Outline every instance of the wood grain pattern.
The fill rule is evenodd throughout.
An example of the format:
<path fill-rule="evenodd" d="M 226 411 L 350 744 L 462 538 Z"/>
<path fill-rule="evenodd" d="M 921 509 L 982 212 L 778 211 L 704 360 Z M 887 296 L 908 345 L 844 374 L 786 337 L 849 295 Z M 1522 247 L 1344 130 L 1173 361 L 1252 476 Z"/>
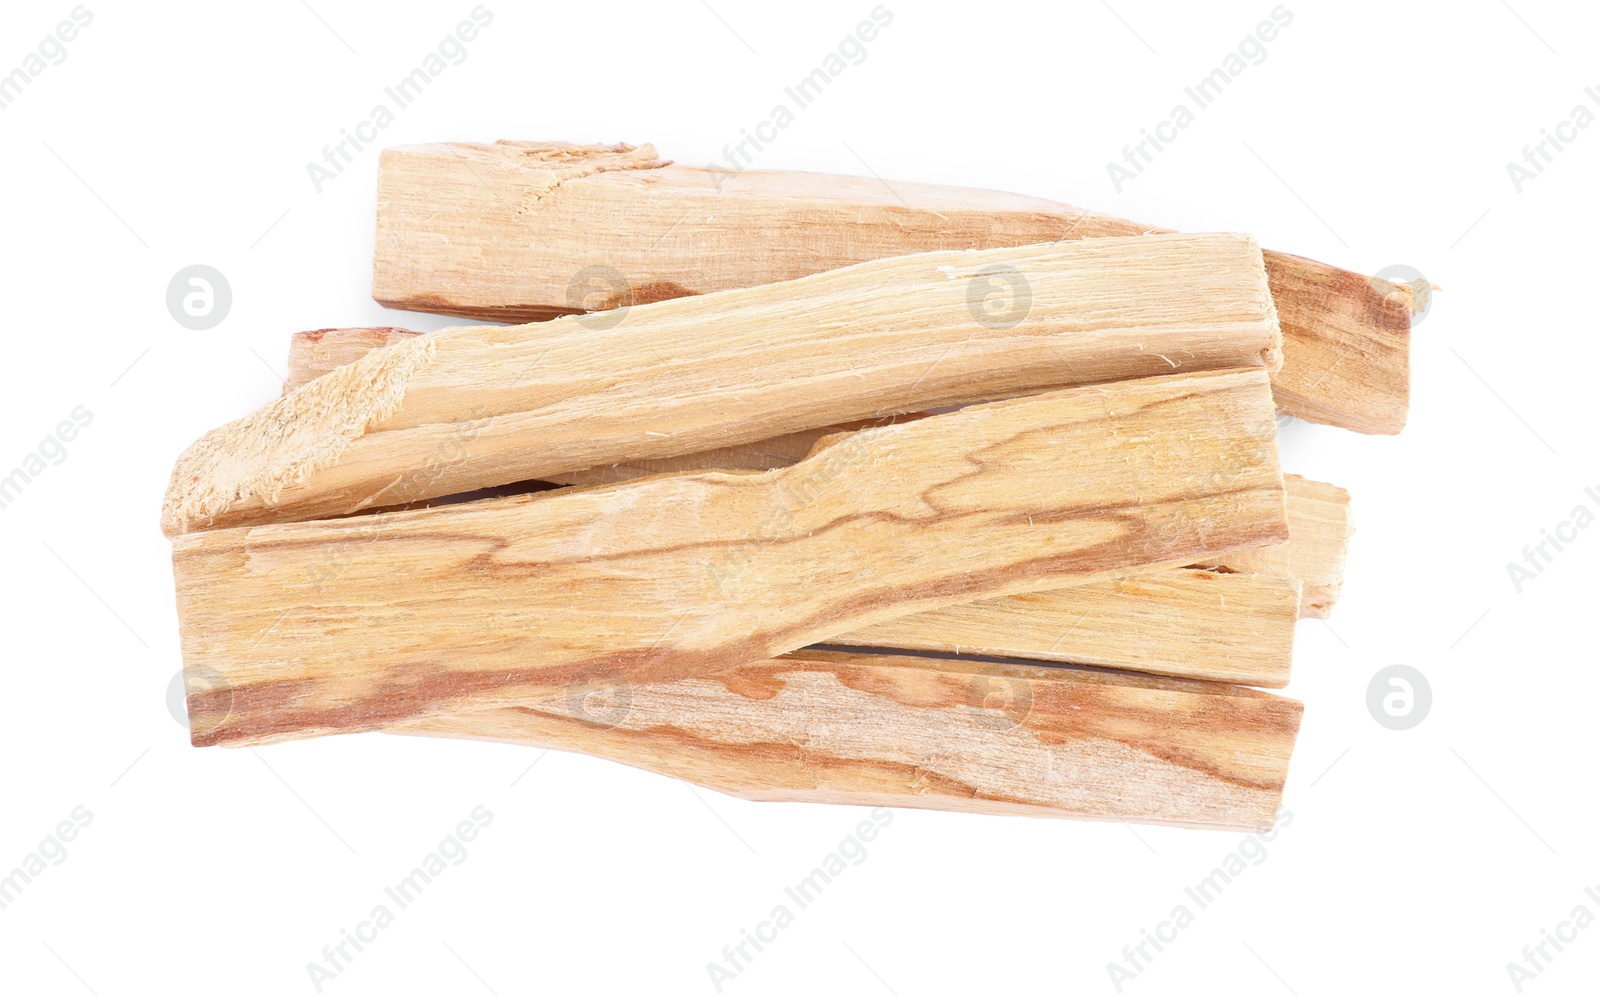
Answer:
<path fill-rule="evenodd" d="M 939 249 L 981 249 L 1071 239 L 1140 235 L 1160 230 L 1056 202 L 1008 193 L 797 172 L 746 171 L 738 174 L 662 161 L 651 147 L 504 142 L 493 145 L 439 144 L 388 149 L 380 157 L 373 297 L 388 306 L 492 320 L 533 320 L 785 280 L 881 257 Z M 1399 432 L 1408 407 L 1412 288 L 1271 250 L 1265 261 L 1283 327 L 1285 363 L 1273 380 L 1279 407 L 1294 416 L 1371 433 Z"/>
<path fill-rule="evenodd" d="M 413 511 L 192 533 L 174 541 L 174 563 L 186 670 L 205 690 L 188 697 L 195 743 L 247 743 L 378 727 L 471 704 L 518 704 L 557 692 L 568 683 L 618 672 L 632 680 L 671 680 L 774 656 L 891 618 L 984 598 L 1071 586 L 1285 540 L 1288 528 L 1267 374 L 1260 369 L 1159 377 L 998 402 L 851 435 L 790 467 L 768 472 L 683 474 Z"/>
<path fill-rule="evenodd" d="M 982 600 L 889 619 L 830 639 L 832 645 L 893 650 L 937 651 L 1093 665 L 1154 674 L 1277 688 L 1289 682 L 1295 624 L 1299 616 L 1301 584 L 1287 577 L 1181 569 L 1172 569 L 1092 584 Z"/>
<path fill-rule="evenodd" d="M 1343 488 L 1293 475 L 1285 475 L 1288 506 L 1290 542 L 1278 546 L 1232 552 L 1203 564 L 1228 570 L 1296 579 L 1303 584 L 1301 610 L 1302 617 L 1327 618 L 1340 594 L 1349 542 L 1354 533 L 1349 493 Z"/>
<path fill-rule="evenodd" d="M 548 482 L 566 485 L 614 483 L 662 473 L 704 470 L 768 470 L 798 462 L 826 435 L 924 417 L 920 411 L 811 428 L 742 444 L 669 457 L 637 459 L 585 469 L 558 472 L 546 475 Z M 372 328 L 354 327 L 293 333 L 288 356 L 289 376 L 284 385 L 285 394 L 333 370 L 359 360 L 374 349 L 415 338 L 423 333 L 395 328 Z"/>
<path fill-rule="evenodd" d="M 1247 236 L 1153 236 L 881 259 L 788 282 L 525 326 L 447 329 L 379 349 L 202 438 L 178 458 L 162 520 L 168 535 L 204 528 L 335 516 L 636 459 L 667 457 L 751 442 L 802 429 L 1058 387 L 1191 370 L 1278 365 L 1279 332 L 1258 249 Z M 1008 267 L 1032 288 L 1009 318 L 999 322 L 972 302 L 993 267 Z"/>
<path fill-rule="evenodd" d="M 1049 592 L 1004 597 L 906 616 L 834 638 L 836 645 L 968 653 L 1096 665 L 1195 679 L 1234 682 L 1263 687 L 1283 687 L 1289 681 L 1295 620 L 1300 614 L 1302 585 L 1289 570 L 1297 562 L 1333 560 L 1331 553 L 1309 557 L 1281 556 L 1261 562 L 1268 574 L 1224 573 L 1178 569 Z M 856 430 L 860 424 L 805 431 L 729 449 L 555 475 L 562 484 L 612 483 L 657 473 L 717 469 L 766 470 L 798 462 L 826 435 Z M 369 351 L 419 334 L 402 330 L 352 328 L 299 333 L 291 338 L 290 389 L 360 358 Z M 1332 540 L 1332 533 L 1314 527 L 1302 537 L 1299 490 L 1314 483 L 1286 474 L 1290 543 Z"/>
<path fill-rule="evenodd" d="M 1349 540 L 1354 530 L 1349 508 L 1350 496 L 1344 489 L 1287 473 L 1284 479 L 1288 498 L 1289 542 L 1280 548 L 1265 548 L 1222 559 L 1210 566 L 1298 580 L 1303 584 L 1301 616 L 1327 618 L 1339 596 Z M 809 429 L 737 446 L 666 458 L 639 460 L 549 475 L 550 483 L 573 485 L 612 483 L 662 473 L 722 469 L 766 470 L 793 464 L 804 457 L 824 436 L 924 417 L 920 412 Z M 353 328 L 294 334 L 289 351 L 290 388 L 365 356 L 370 350 L 420 335 L 406 330 Z"/>
<path fill-rule="evenodd" d="M 492 740 L 589 753 L 749 799 L 898 806 L 967 812 L 1135 821 L 1215 828 L 1264 829 L 1275 821 L 1303 708 L 1297 701 L 1235 687 L 1067 669 L 805 651 L 777 659 L 750 663 L 713 675 L 658 684 L 625 682 L 575 687 L 565 697 L 534 706 L 454 713 L 394 728 L 398 732 Z"/>
<path fill-rule="evenodd" d="M 1227 573 L 1177 570 L 1055 591 L 1013 596 L 907 616 L 832 639 L 836 645 L 968 653 L 1098 665 L 1194 679 L 1236 682 L 1263 687 L 1284 687 L 1290 676 L 1294 622 L 1299 615 L 1326 617 L 1338 595 L 1349 532 L 1347 492 L 1294 475 L 1285 475 L 1290 541 L 1279 546 L 1241 552 L 1217 559 Z M 825 435 L 859 428 L 858 424 L 805 431 L 735 448 L 555 475 L 559 483 L 606 483 L 666 472 L 713 469 L 770 469 L 799 461 Z M 396 329 L 339 329 L 296 334 L 291 341 L 289 369 L 300 372 L 301 383 L 360 358 L 368 351 L 419 334 Z"/>

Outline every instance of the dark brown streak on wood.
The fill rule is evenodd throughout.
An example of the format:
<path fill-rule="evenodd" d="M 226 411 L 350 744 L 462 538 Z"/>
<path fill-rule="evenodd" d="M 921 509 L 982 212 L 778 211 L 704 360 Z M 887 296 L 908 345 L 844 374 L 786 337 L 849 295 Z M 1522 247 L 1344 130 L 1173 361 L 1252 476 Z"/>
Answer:
<path fill-rule="evenodd" d="M 903 683 L 882 679 L 874 668 L 845 666 L 837 668 L 818 667 L 808 670 L 831 670 L 841 685 L 915 708 L 959 709 L 967 705 L 968 682 L 974 675 L 1027 682 L 1032 698 L 1028 711 L 1019 718 L 1019 725 L 1034 731 L 1040 744 L 1067 744 L 1087 738 L 1114 742 L 1156 758 L 1241 787 L 1266 790 L 1281 788 L 1277 783 L 1251 780 L 1218 764 L 1217 760 L 1183 748 L 1172 740 L 1174 731 L 1210 731 L 1235 735 L 1292 732 L 1298 729 L 1302 706 L 1298 701 L 1269 697 L 1266 704 L 1258 698 L 1219 697 L 1197 689 L 1179 693 L 1193 699 L 1180 715 L 1176 710 L 1149 712 L 1115 693 L 1129 686 L 1110 682 L 1102 684 L 1048 677 L 1024 678 L 998 672 L 947 673 L 929 670 L 916 690 L 925 694 L 911 695 Z M 1131 716 L 1151 731 L 1147 736 L 1129 737 L 1114 730 L 1128 721 Z M 930 700 L 927 693 L 936 686 L 948 693 Z M 1097 721 L 1101 716 L 1116 716 L 1114 723 Z"/>
<path fill-rule="evenodd" d="M 393 299 L 374 298 L 381 304 L 403 309 L 471 319 L 477 322 L 499 322 L 507 324 L 548 321 L 559 317 L 587 314 L 584 308 L 565 308 L 537 305 L 523 305 L 496 307 L 456 305 L 435 295 L 419 295 Z"/>
<path fill-rule="evenodd" d="M 1032 697 L 1028 713 L 1018 718 L 1018 729 L 1027 729 L 1041 747 L 1110 741 L 1166 763 L 1246 790 L 1274 792 L 1282 789 L 1280 781 L 1252 779 L 1212 755 L 1183 748 L 1172 740 L 1175 732 L 1224 733 L 1234 738 L 1256 733 L 1293 737 L 1299 726 L 1302 704 L 1288 699 L 1244 697 L 1218 702 L 1206 692 L 1179 693 L 1196 700 L 1176 709 L 1153 711 L 1117 692 L 1130 686 L 1112 682 L 1102 684 L 1046 678 L 1017 678 L 998 669 L 946 672 L 929 670 L 895 681 L 886 668 L 835 661 L 785 660 L 731 668 L 727 675 L 740 674 L 740 682 L 759 674 L 765 694 L 748 695 L 721 675 L 708 675 L 733 693 L 758 702 L 780 695 L 794 673 L 825 673 L 844 687 L 916 710 L 935 710 L 952 719 L 974 711 L 968 700 L 970 679 L 979 676 L 1025 681 Z M 802 770 L 850 767 L 881 773 L 909 773 L 915 777 L 907 785 L 931 778 L 970 797 L 1034 805 L 1031 801 L 978 790 L 925 764 L 889 759 L 842 758 L 831 753 L 811 751 L 802 744 L 713 740 L 673 723 L 613 732 L 612 725 L 532 706 L 506 707 L 544 722 L 595 731 L 636 753 L 662 746 L 703 753 L 709 757 L 752 757 Z M 1115 731 L 1131 721 L 1147 728 L 1144 736 L 1130 736 Z M 659 754 L 654 759 L 664 767 L 693 769 Z"/>
<path fill-rule="evenodd" d="M 474 533 L 434 530 L 405 533 L 407 539 L 436 539 L 451 546 L 489 547 L 463 559 L 462 568 L 498 574 L 510 578 L 532 578 L 552 567 L 604 563 L 674 553 L 730 551 L 755 547 L 764 549 L 811 541 L 815 536 L 860 523 L 887 523 L 917 527 L 958 524 L 967 519 L 1005 524 L 1054 524 L 1076 520 L 1109 519 L 1131 521 L 1125 513 L 1232 497 L 1281 494 L 1281 489 L 1268 486 L 1242 487 L 1201 494 L 1058 506 L 1047 509 L 1011 512 L 1000 515 L 979 510 L 963 512 L 939 511 L 937 504 L 928 497 L 931 491 L 952 487 L 961 480 L 983 475 L 982 468 L 949 481 L 940 482 L 920 494 L 922 503 L 934 511 L 932 515 L 915 517 L 881 510 L 847 513 L 808 529 L 806 533 L 787 536 L 749 536 L 634 549 L 612 554 L 598 553 L 562 558 L 495 560 L 495 556 L 511 547 L 511 540 Z M 374 532 L 369 539 L 305 535 L 301 524 L 232 527 L 191 535 L 222 538 L 235 529 L 249 530 L 244 551 L 290 551 L 364 542 L 377 542 L 388 516 L 406 514 L 400 511 L 358 517 L 364 525 L 352 527 Z M 683 475 L 701 475 L 708 487 L 766 486 L 763 472 L 732 473 L 685 471 Z M 506 511 L 537 501 L 566 499 L 580 494 L 577 490 L 557 489 L 499 499 L 498 511 Z M 1287 527 L 1261 537 L 1260 546 L 1288 540 Z M 454 506 L 441 506 L 428 510 L 436 521 Z M 292 534 L 282 539 L 260 535 L 280 528 Z M 782 506 L 788 515 L 805 511 L 810 505 Z M 463 513 L 481 513 L 480 507 L 462 506 Z M 1024 563 L 1052 563 L 1053 557 Z"/>
<path fill-rule="evenodd" d="M 780 630 L 748 633 L 743 639 L 718 646 L 717 652 L 683 651 L 669 647 L 617 652 L 565 664 L 472 672 L 439 672 L 424 663 L 394 663 L 389 669 L 398 674 L 358 701 L 319 711 L 282 710 L 302 690 L 314 698 L 318 678 L 249 684 L 230 690 L 233 712 L 247 716 L 261 712 L 277 715 L 241 721 L 194 739 L 197 746 L 246 737 L 287 734 L 301 728 L 334 729 L 376 729 L 400 720 L 448 711 L 449 702 L 480 692 L 525 689 L 534 694 L 591 675 L 597 667 L 613 667 L 636 681 L 677 678 L 692 660 L 702 671 L 715 671 L 790 650 L 833 635 L 838 625 L 825 623 L 835 615 L 826 609 Z M 1137 516 L 1112 515 L 1125 524 L 1121 534 L 1101 544 L 1017 562 L 983 571 L 966 571 L 910 588 L 887 583 L 879 592 L 853 594 L 847 602 L 857 617 L 891 606 L 911 612 L 919 605 L 967 600 L 988 591 L 993 579 L 1044 576 L 1069 571 L 1085 581 L 1127 567 L 1128 549 L 1145 549 L 1152 526 Z M 509 564 L 491 561 L 493 550 L 468 558 L 462 568 L 502 577 L 536 577 L 548 562 Z M 1201 556 L 1211 548 L 1197 538 L 1188 546 L 1174 552 L 1174 562 Z M 460 540 L 503 549 L 508 541 L 475 535 Z M 1285 528 L 1258 537 L 1262 545 L 1287 539 Z M 207 715 L 207 693 L 200 693 L 190 707 Z M 427 677 L 407 681 L 402 675 L 412 669 Z"/>
<path fill-rule="evenodd" d="M 573 739 L 587 741 L 590 750 L 596 735 L 612 743 L 615 749 L 609 753 L 610 759 L 636 767 L 641 766 L 627 759 L 631 755 L 648 754 L 655 763 L 687 780 L 733 794 L 732 786 L 704 776 L 693 761 L 683 759 L 682 754 L 703 754 L 709 757 L 753 760 L 785 768 L 797 773 L 825 770 L 832 772 L 859 772 L 903 782 L 902 793 L 909 793 L 921 783 L 937 790 L 933 794 L 1006 802 L 1037 809 L 1039 804 L 1024 798 L 983 791 L 969 783 L 943 773 L 923 763 L 883 759 L 846 758 L 785 742 L 749 741 L 734 743 L 708 739 L 677 725 L 663 724 L 637 730 L 618 730 L 604 724 L 529 707 L 513 707 L 537 721 L 570 726 L 585 731 Z"/>
<path fill-rule="evenodd" d="M 191 693 L 189 700 L 190 715 L 208 720 L 192 725 L 191 743 L 195 746 L 227 745 L 240 740 L 256 742 L 319 730 L 357 732 L 381 729 L 405 720 L 423 718 L 462 709 L 462 702 L 477 694 L 515 692 L 536 700 L 580 679 L 593 680 L 597 671 L 608 666 L 646 680 L 666 677 L 648 667 L 662 652 L 650 650 L 622 652 L 572 663 L 496 670 L 442 671 L 426 660 L 391 665 L 382 683 L 361 699 L 321 709 L 292 708 L 290 704 L 303 695 L 315 701 L 324 678 L 302 678 L 274 680 Z M 509 701 L 483 704 L 478 709 L 515 704 Z"/>

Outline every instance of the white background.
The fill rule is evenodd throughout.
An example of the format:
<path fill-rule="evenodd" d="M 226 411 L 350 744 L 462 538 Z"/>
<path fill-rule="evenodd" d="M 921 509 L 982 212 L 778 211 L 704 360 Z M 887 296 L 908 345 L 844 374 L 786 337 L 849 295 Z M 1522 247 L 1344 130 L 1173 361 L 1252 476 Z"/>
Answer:
<path fill-rule="evenodd" d="M 68 453 L 0 514 L 5 574 L 0 873 L 23 859 L 77 805 L 94 820 L 0 917 L 0 990 L 32 993 L 313 992 L 306 969 L 478 804 L 494 812 L 493 825 L 324 992 L 714 992 L 706 970 L 857 824 L 864 810 L 744 802 L 595 759 L 499 746 L 361 734 L 242 750 L 192 749 L 164 698 L 180 663 L 168 552 L 156 520 L 172 459 L 196 436 L 276 395 L 291 331 L 328 326 L 450 324 L 378 308 L 369 298 L 376 148 L 318 194 L 304 171 L 452 30 L 474 3 L 90 3 L 95 22 L 0 117 L 4 299 L 0 474 L 19 464 L 76 405 L 95 415 Z M 1272 2 L 922 5 L 890 0 L 895 21 L 756 164 L 1017 190 L 1181 229 L 1253 231 L 1264 244 L 1365 271 L 1407 263 L 1446 289 L 1415 334 L 1412 421 L 1399 438 L 1294 423 L 1284 431 L 1285 467 L 1351 489 L 1358 521 L 1344 597 L 1330 623 L 1301 622 L 1291 694 L 1307 703 L 1284 804 L 1294 815 L 1267 852 L 1123 991 L 1140 994 L 1511 993 L 1506 966 L 1600 887 L 1595 825 L 1597 527 L 1587 530 L 1518 595 L 1505 568 L 1600 485 L 1595 434 L 1595 183 L 1600 127 L 1589 128 L 1518 194 L 1505 168 L 1600 85 L 1593 5 L 1533 0 L 1425 4 L 1290 1 L 1294 24 L 1137 179 L 1115 192 L 1105 169 L 1268 15 Z M 1115 992 L 1105 969 L 1240 843 L 1240 834 L 900 810 L 868 851 L 724 992 Z M 654 142 L 664 157 L 707 164 L 775 106 L 874 6 L 871 0 L 520 4 L 491 0 L 494 22 L 379 141 L 531 139 Z M 232 282 L 233 312 L 207 333 L 180 328 L 163 302 L 168 279 L 191 263 L 214 265 Z M 1423 670 L 1435 694 L 1431 715 L 1410 732 L 1380 728 L 1364 705 L 1371 675 L 1395 662 Z M 0 73 L 16 67 L 74 4 L 29 0 L 0 10 Z M 1600 966 L 1600 926 L 1587 928 L 1525 992 L 1593 992 Z"/>

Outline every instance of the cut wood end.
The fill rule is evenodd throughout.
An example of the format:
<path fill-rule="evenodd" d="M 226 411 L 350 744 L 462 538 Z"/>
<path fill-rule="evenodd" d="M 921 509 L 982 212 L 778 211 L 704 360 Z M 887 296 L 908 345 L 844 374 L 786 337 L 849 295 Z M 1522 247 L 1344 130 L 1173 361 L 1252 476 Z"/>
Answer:
<path fill-rule="evenodd" d="M 1397 278 L 1387 278 L 1383 280 L 1373 277 L 1374 288 L 1384 297 L 1404 305 L 1412 321 L 1420 317 L 1429 307 L 1432 294 L 1444 288 L 1421 277 L 1408 281 Z M 1389 284 L 1388 288 L 1381 285 L 1385 283 Z"/>
<path fill-rule="evenodd" d="M 1306 579 L 1301 606 L 1301 617 L 1327 619 L 1341 594 L 1348 545 L 1355 532 L 1354 520 L 1350 510 L 1351 496 L 1347 490 L 1332 484 L 1299 478 L 1290 488 L 1291 516 L 1303 530 L 1317 536 L 1317 541 L 1302 546 L 1301 557 L 1306 562 L 1299 566 Z"/>
<path fill-rule="evenodd" d="M 1274 394 L 1281 411 L 1311 422 L 1336 425 L 1367 434 L 1396 434 L 1404 428 L 1409 408 L 1410 338 L 1413 314 L 1419 305 L 1416 286 L 1340 269 L 1290 254 L 1268 251 L 1265 260 L 1273 294 L 1284 317 L 1282 332 L 1291 361 L 1274 380 Z"/>
<path fill-rule="evenodd" d="M 396 327 L 355 327 L 351 328 L 329 328 L 293 333 L 288 356 L 288 375 L 283 386 L 283 394 L 289 394 L 300 386 L 333 369 L 354 362 L 372 350 L 416 337 L 422 333 Z"/>
<path fill-rule="evenodd" d="M 349 444 L 397 410 L 415 370 L 432 360 L 434 349 L 432 336 L 420 336 L 371 352 L 355 362 L 331 371 L 322 391 L 295 390 L 253 413 L 207 433 L 180 455 L 173 470 L 162 512 L 162 531 L 170 537 L 211 526 L 220 512 L 273 505 L 286 487 L 302 482 L 317 470 L 335 462 Z"/>
<path fill-rule="evenodd" d="M 1234 550 L 1199 566 L 1237 572 L 1295 578 L 1304 583 L 1299 615 L 1303 618 L 1326 618 L 1339 597 L 1344 574 L 1348 544 L 1354 530 L 1349 510 L 1350 496 L 1343 488 L 1290 474 L 1283 475 L 1287 502 L 1290 542 L 1282 547 Z"/>

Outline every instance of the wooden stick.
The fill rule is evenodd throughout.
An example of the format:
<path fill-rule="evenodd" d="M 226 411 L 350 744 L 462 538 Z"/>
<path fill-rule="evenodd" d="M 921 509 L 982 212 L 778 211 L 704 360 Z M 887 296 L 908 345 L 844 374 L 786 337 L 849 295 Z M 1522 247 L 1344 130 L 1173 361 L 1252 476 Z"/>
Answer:
<path fill-rule="evenodd" d="M 784 280 L 885 256 L 939 249 L 991 248 L 1068 239 L 1138 235 L 1157 230 L 1056 202 L 1006 193 L 797 172 L 731 171 L 673 164 L 657 158 L 653 147 L 504 142 L 495 145 L 437 144 L 385 150 L 380 159 L 373 297 L 387 306 L 502 321 L 538 319 Z M 1283 327 L 1285 363 L 1273 379 L 1277 403 L 1288 414 L 1371 433 L 1397 433 L 1404 424 L 1408 402 L 1412 289 L 1288 254 L 1267 252 L 1266 265 Z"/>
<path fill-rule="evenodd" d="M 1247 236 L 1152 236 L 884 259 L 783 283 L 530 326 L 450 329 L 384 347 L 207 436 L 179 457 L 168 494 L 163 527 L 171 535 L 196 529 L 341 515 L 635 459 L 666 457 L 747 443 L 802 429 L 1057 387 L 1200 369 L 1277 364 L 1279 334 L 1257 246 Z M 1029 281 L 1031 292 L 1010 316 L 995 320 L 977 299 L 995 266 Z"/>
<path fill-rule="evenodd" d="M 1283 541 L 1288 529 L 1267 374 L 1259 369 L 1150 378 L 1003 401 L 859 433 L 777 471 L 680 475 L 404 512 L 193 533 L 174 542 L 174 563 L 186 669 L 210 689 L 189 698 L 194 743 L 248 743 L 377 727 L 454 709 L 525 702 L 613 672 L 635 680 L 671 680 L 781 654 L 901 615 L 992 597 L 1071 586 Z"/>
<path fill-rule="evenodd" d="M 1286 473 L 1290 540 L 1285 546 L 1257 550 L 1222 559 L 1212 566 L 1295 579 L 1303 583 L 1301 615 L 1326 619 L 1340 592 L 1348 541 L 1354 531 L 1349 512 L 1350 495 L 1342 488 Z M 610 483 L 661 473 L 717 469 L 767 470 L 792 464 L 805 456 L 822 436 L 892 421 L 887 419 L 810 429 L 744 445 L 669 458 L 635 461 L 551 475 L 552 483 L 575 485 Z M 290 341 L 288 390 L 364 356 L 373 349 L 421 334 L 396 328 L 355 328 L 296 333 Z M 895 417 L 901 421 L 924 416 L 914 413 Z M 952 637 L 953 642 L 966 643 L 960 637 Z"/>
<path fill-rule="evenodd" d="M 535 706 L 445 715 L 394 728 L 399 732 L 490 740 L 585 752 L 753 800 L 885 805 L 966 812 L 1120 820 L 1214 828 L 1263 829 L 1274 823 L 1303 709 L 1298 701 L 1223 685 L 1061 669 L 805 651 L 708 676 L 660 684 L 617 682 L 598 688 L 574 687 L 568 696 Z"/>
<path fill-rule="evenodd" d="M 906 616 L 837 637 L 834 643 L 847 646 L 971 653 L 1115 667 L 1163 675 L 1281 688 L 1289 681 L 1294 624 L 1301 607 L 1301 585 L 1290 572 L 1292 557 L 1280 556 L 1263 562 L 1267 575 L 1174 570 L 1055 591 L 1005 597 Z M 731 449 L 557 475 L 563 483 L 609 483 L 664 472 L 712 469 L 770 469 L 799 461 L 829 431 L 821 428 Z M 402 329 L 324 329 L 293 336 L 290 352 L 291 388 L 358 359 L 370 350 L 418 335 Z M 1312 484 L 1286 474 L 1290 540 L 1286 547 L 1299 541 L 1296 488 L 1290 482 Z M 1319 530 L 1307 534 L 1314 541 L 1327 535 Z"/>
<path fill-rule="evenodd" d="M 1325 617 L 1338 593 L 1348 532 L 1347 495 L 1343 490 L 1285 474 L 1290 542 L 1217 559 L 1230 573 L 1177 570 L 1055 591 L 1008 597 L 907 616 L 835 638 L 836 645 L 971 653 L 1105 666 L 1180 677 L 1283 688 L 1290 678 L 1294 621 L 1298 615 Z M 560 484 L 610 483 L 658 473 L 710 469 L 770 469 L 799 461 L 826 434 L 859 427 L 839 426 L 801 432 L 729 449 L 555 475 Z M 303 382 L 358 359 L 370 350 L 419 334 L 388 328 L 321 330 L 292 337 L 289 364 Z"/>
<path fill-rule="evenodd" d="M 799 462 L 823 436 L 923 417 L 921 413 L 907 413 L 813 428 L 733 446 L 669 457 L 636 460 L 545 475 L 552 484 L 579 485 L 614 483 L 662 473 L 704 470 L 767 470 Z M 375 328 L 354 327 L 316 330 L 292 335 L 288 357 L 289 376 L 282 391 L 286 395 L 320 376 L 357 361 L 375 349 L 416 338 L 423 333 L 391 327 Z"/>
<path fill-rule="evenodd" d="M 1303 586 L 1300 615 L 1327 619 L 1341 588 L 1348 541 L 1353 532 L 1347 490 L 1286 473 L 1290 541 L 1281 547 L 1263 548 L 1226 557 L 1211 566 L 1301 581 Z M 883 419 L 806 430 L 748 444 L 675 457 L 637 461 L 551 475 L 552 483 L 575 485 L 611 483 L 662 473 L 717 469 L 766 470 L 798 462 L 823 436 L 891 422 Z M 421 333 L 395 328 L 351 328 L 295 333 L 289 351 L 290 378 L 286 391 L 364 356 L 373 349 L 415 337 Z M 1093 663 L 1091 651 L 1073 650 L 1065 643 L 1066 653 L 1091 655 L 1050 658 Z M 1216 678 L 1212 674 L 1158 671 L 1203 678 Z M 948 639 L 953 643 L 976 643 L 953 633 Z M 1286 656 L 1271 669 L 1286 674 Z M 923 417 L 919 412 L 895 417 L 901 421 Z"/>

